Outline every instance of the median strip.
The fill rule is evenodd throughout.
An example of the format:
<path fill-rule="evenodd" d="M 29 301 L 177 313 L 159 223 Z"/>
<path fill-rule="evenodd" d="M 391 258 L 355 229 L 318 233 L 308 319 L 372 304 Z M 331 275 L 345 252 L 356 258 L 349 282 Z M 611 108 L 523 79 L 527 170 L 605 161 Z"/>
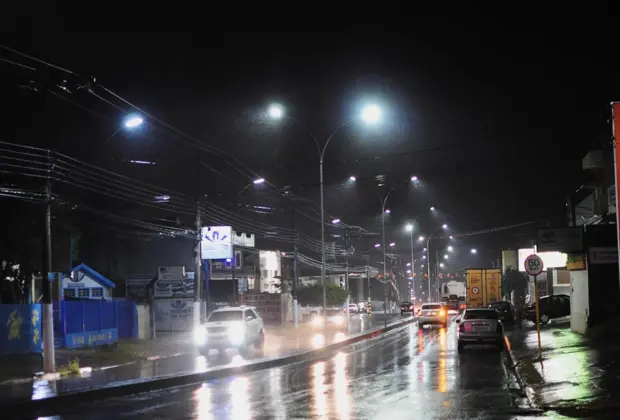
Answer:
<path fill-rule="evenodd" d="M 259 361 L 242 365 L 217 368 L 203 372 L 161 377 L 119 384 L 113 384 L 99 388 L 86 389 L 79 391 L 38 399 L 15 401 L 0 407 L 5 410 L 15 410 L 14 412 L 26 413 L 41 417 L 53 415 L 76 404 L 132 395 L 188 385 L 235 375 L 253 372 L 279 366 L 322 359 L 346 346 L 365 340 L 373 339 L 414 322 L 416 318 L 412 318 L 402 321 L 398 321 L 389 325 L 353 335 L 342 340 L 320 348 L 273 359 Z"/>

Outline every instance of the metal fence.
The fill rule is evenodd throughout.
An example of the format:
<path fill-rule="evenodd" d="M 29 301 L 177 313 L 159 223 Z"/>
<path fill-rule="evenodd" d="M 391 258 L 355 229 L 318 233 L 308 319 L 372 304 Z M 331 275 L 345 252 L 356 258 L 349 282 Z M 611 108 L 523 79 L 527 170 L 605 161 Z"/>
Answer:
<path fill-rule="evenodd" d="M 116 299 L 111 301 L 97 300 L 67 300 L 54 303 L 54 324 L 55 346 L 70 348 L 101 345 L 114 343 L 120 338 L 136 338 L 138 334 L 137 309 L 133 301 L 125 299 Z"/>

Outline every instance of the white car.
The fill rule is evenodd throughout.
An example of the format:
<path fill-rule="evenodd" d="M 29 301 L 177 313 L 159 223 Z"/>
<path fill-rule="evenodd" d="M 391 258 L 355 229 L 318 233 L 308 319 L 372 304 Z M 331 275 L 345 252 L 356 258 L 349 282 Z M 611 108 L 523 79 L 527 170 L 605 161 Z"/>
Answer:
<path fill-rule="evenodd" d="M 249 352 L 249 346 L 253 344 L 256 349 L 262 349 L 265 341 L 264 328 L 264 324 L 262 319 L 258 314 L 254 307 L 241 306 L 239 307 L 227 307 L 214 310 L 207 319 L 206 323 L 202 324 L 198 331 L 194 331 L 194 341 L 201 354 L 208 355 L 210 349 L 221 351 L 228 349 L 237 349 L 240 355 L 244 358 Z"/>
<path fill-rule="evenodd" d="M 492 344 L 497 346 L 499 350 L 503 350 L 504 346 L 504 335 L 503 326 L 499 318 L 499 314 L 494 308 L 473 308 L 471 309 L 466 309 L 462 315 L 455 320 L 459 325 L 457 330 L 458 352 L 463 352 L 465 345 L 474 344 Z"/>
<path fill-rule="evenodd" d="M 448 322 L 448 315 L 446 310 L 444 306 L 440 303 L 427 303 L 423 304 L 417 315 L 418 317 L 418 325 L 421 330 L 425 325 L 440 325 L 446 329 Z"/>

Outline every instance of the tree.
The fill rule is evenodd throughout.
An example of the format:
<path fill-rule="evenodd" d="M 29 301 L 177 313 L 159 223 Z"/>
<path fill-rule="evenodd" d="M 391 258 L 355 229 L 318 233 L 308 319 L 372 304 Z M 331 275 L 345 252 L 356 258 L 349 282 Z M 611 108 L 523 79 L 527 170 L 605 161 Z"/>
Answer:
<path fill-rule="evenodd" d="M 301 287 L 297 290 L 297 298 L 300 305 L 307 306 L 322 306 L 323 300 L 323 287 L 319 284 L 314 284 Z M 341 306 L 346 302 L 347 292 L 345 289 L 338 285 L 331 283 L 327 285 L 327 306 Z"/>
<path fill-rule="evenodd" d="M 509 268 L 508 268 L 505 273 L 502 279 L 502 291 L 504 295 L 510 298 L 512 291 L 517 290 L 523 292 L 527 289 L 528 285 L 528 279 L 524 274 L 519 271 Z"/>

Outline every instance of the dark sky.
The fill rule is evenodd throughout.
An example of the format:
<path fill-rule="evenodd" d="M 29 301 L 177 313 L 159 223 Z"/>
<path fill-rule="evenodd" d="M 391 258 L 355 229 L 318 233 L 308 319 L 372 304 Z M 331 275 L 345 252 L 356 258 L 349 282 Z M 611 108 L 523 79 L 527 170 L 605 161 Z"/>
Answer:
<path fill-rule="evenodd" d="M 235 170 L 220 157 L 203 153 L 203 158 L 214 170 L 201 174 L 204 191 L 219 198 L 260 202 L 260 194 L 235 198 L 236 192 L 253 179 L 250 169 L 278 187 L 289 185 L 295 193 L 318 200 L 318 159 L 314 144 L 298 124 L 272 124 L 261 118 L 261 111 L 274 100 L 284 105 L 288 114 L 304 122 L 323 141 L 332 129 L 356 114 L 363 103 L 376 102 L 384 108 L 385 122 L 376 129 L 353 124 L 335 137 L 325 157 L 326 211 L 348 223 L 376 230 L 380 205 L 373 188 L 382 194 L 395 187 L 387 206 L 394 210 L 388 222 L 388 236 L 405 243 L 401 227 L 418 215 L 424 233 L 447 221 L 459 233 L 563 216 L 565 196 L 580 185 L 580 160 L 588 149 L 607 136 L 608 101 L 620 98 L 612 24 L 606 20 L 556 23 L 544 19 L 490 18 L 413 21 L 406 25 L 345 25 L 340 32 L 161 32 L 143 33 L 137 31 L 98 33 L 60 32 L 54 20 L 32 23 L 23 18 L 2 43 L 83 75 L 95 75 L 98 82 L 171 125 L 238 158 L 249 169 Z M 167 170 L 144 176 L 176 189 L 189 191 L 186 180 L 191 176 L 197 150 L 165 129 L 152 129 L 142 137 L 117 136 L 92 161 L 119 172 L 128 171 L 113 164 L 121 159 L 156 159 Z M 59 101 L 54 136 L 59 149 L 82 159 L 116 129 L 115 123 L 103 121 Z M 113 120 L 120 118 L 113 108 L 87 93 L 75 91 L 70 97 L 74 101 Z M 463 246 L 483 248 L 491 236 L 480 235 L 463 238 Z M 508 231 L 493 238 L 491 248 L 513 245 Z M 16 73 L 14 69 L 1 81 L 6 93 Z M 415 174 L 422 184 L 415 190 L 406 181 Z M 356 187 L 347 186 L 345 180 L 352 174 L 359 178 Z M 429 216 L 427 209 L 433 204 L 440 212 L 439 218 Z M 375 187 L 379 175 L 386 176 L 385 187 Z M 129 108 L 109 95 L 102 95 L 114 103 Z M 0 57 L 16 58 L 4 50 Z"/>

